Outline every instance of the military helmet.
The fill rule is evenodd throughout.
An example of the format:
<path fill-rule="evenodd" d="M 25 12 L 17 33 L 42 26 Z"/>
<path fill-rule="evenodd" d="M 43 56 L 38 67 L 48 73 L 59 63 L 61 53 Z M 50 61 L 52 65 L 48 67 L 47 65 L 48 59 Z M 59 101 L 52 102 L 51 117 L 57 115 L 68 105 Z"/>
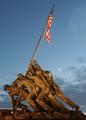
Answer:
<path fill-rule="evenodd" d="M 51 78 L 52 75 L 50 71 L 46 70 L 45 72 L 44 70 L 45 76 L 46 74 L 49 75 Z"/>
<path fill-rule="evenodd" d="M 24 75 L 21 73 L 20 72 L 17 76 L 17 78 L 22 77 Z"/>

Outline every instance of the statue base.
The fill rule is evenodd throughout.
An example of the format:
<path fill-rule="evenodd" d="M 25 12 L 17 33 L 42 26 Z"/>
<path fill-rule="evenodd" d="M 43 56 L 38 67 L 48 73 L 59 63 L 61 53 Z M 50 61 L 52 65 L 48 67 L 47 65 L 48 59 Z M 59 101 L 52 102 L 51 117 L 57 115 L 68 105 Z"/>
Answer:
<path fill-rule="evenodd" d="M 44 112 L 32 112 L 28 110 L 24 111 L 20 110 L 16 110 L 14 113 L 12 110 L 7 109 L 4 109 L 0 110 L 0 120 L 50 120 L 48 119 L 53 120 L 86 120 L 86 115 L 85 115 L 80 111 L 76 112 L 76 111 L 69 110 L 68 112 L 55 112 L 49 113 L 49 115 Z"/>

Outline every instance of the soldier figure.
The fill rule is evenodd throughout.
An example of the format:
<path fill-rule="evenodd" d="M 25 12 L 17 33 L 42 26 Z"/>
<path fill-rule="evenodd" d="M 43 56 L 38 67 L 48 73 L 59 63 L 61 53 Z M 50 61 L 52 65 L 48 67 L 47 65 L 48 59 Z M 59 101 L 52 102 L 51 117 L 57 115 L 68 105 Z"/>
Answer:
<path fill-rule="evenodd" d="M 36 85 L 35 84 L 32 80 L 28 79 L 23 75 L 21 73 L 21 76 L 18 76 L 17 81 L 17 85 L 18 83 L 17 87 L 20 88 L 23 86 L 25 90 L 26 89 L 29 93 L 27 95 L 26 101 L 28 102 L 35 111 L 39 111 L 40 109 L 39 105 L 37 104 L 35 100 L 37 96 L 38 92 L 39 94 L 40 88 Z M 21 90 L 21 92 L 20 95 L 22 92 Z"/>
<path fill-rule="evenodd" d="M 38 99 L 40 104 L 41 99 L 40 101 L 41 96 L 46 96 L 47 92 L 48 92 L 48 95 L 52 96 L 51 101 L 53 100 L 53 104 L 55 102 L 55 106 L 57 106 L 56 99 L 55 101 L 56 98 L 57 96 L 59 98 L 64 102 L 66 103 L 71 107 L 76 109 L 74 110 L 79 110 L 79 106 L 77 105 L 68 98 L 66 97 L 65 96 L 62 92 L 58 85 L 54 82 L 53 77 L 50 71 L 43 71 L 41 67 L 37 64 L 37 61 L 35 61 L 35 66 L 34 64 L 34 60 L 32 65 L 34 66 L 35 75 L 29 75 L 29 78 L 34 80 L 34 81 L 38 86 L 42 88 L 40 94 L 36 97 L 38 98 L 37 101 Z M 59 107 L 61 107 L 61 109 L 64 108 L 62 103 L 58 104 Z M 54 97 L 54 95 L 49 91 L 52 91 L 54 94 L 55 92 L 55 94 L 56 97 Z M 46 93 L 43 92 L 46 91 Z M 43 94 L 44 94 L 46 95 L 42 95 Z M 49 94 L 49 92 L 51 93 Z M 43 103 L 44 105 L 44 102 Z"/>
<path fill-rule="evenodd" d="M 45 105 L 44 98 L 46 99 L 46 98 L 50 99 L 51 102 L 53 107 L 56 109 L 61 109 L 59 110 L 63 109 L 64 109 L 64 108 L 63 104 L 59 103 L 58 104 L 55 96 L 53 91 L 52 93 L 52 88 L 51 90 L 49 85 L 42 74 L 43 72 L 43 70 L 39 68 L 42 68 L 37 64 L 34 65 L 33 63 L 34 69 L 33 71 L 35 71 L 33 75 L 30 74 L 26 76 L 30 76 L 27 78 L 33 80 L 36 84 L 38 86 L 42 89 L 41 90 L 37 97 L 36 102 L 37 100 L 37 104 L 38 102 L 42 108 L 44 108 L 45 111 L 48 111 L 49 108 L 48 107 L 46 103 Z M 31 71 L 27 72 L 30 73 L 30 72 Z"/>
<path fill-rule="evenodd" d="M 15 85 L 15 87 L 11 85 L 12 86 L 8 85 L 5 85 L 4 87 L 4 91 L 5 89 L 8 93 L 11 99 L 11 101 L 12 107 L 14 112 L 17 107 L 24 109 L 27 109 L 27 106 L 22 104 L 20 101 L 26 100 L 28 93 L 28 91 L 27 91 L 22 88 L 17 88 Z M 19 96 L 20 95 L 20 91 L 21 93 L 20 100 L 17 96 Z M 14 100 L 14 96 L 16 96 L 16 97 Z M 21 91 L 22 89 L 22 93 Z"/>
<path fill-rule="evenodd" d="M 44 72 L 44 76 L 45 76 L 47 81 L 50 86 L 54 91 L 57 97 L 61 99 L 64 103 L 67 103 L 70 107 L 75 108 L 76 111 L 79 110 L 79 106 L 77 105 L 71 100 L 65 96 L 58 85 L 54 82 L 53 77 L 50 71 L 46 71 Z"/>

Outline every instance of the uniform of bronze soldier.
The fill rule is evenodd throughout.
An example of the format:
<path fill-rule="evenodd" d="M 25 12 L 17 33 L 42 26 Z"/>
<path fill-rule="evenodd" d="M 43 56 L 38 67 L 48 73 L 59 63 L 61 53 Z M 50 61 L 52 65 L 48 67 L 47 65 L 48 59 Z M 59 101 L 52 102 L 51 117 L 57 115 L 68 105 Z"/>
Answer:
<path fill-rule="evenodd" d="M 17 78 L 12 84 L 11 86 L 7 86 L 6 84 L 5 89 L 7 90 L 13 101 L 13 108 L 16 109 L 14 107 L 18 105 L 16 104 L 20 105 L 20 101 L 25 100 L 28 102 L 35 111 L 39 111 L 40 109 L 40 108 L 36 102 L 35 103 L 35 98 L 37 95 L 38 90 L 39 92 L 39 87 L 35 86 L 33 82 L 34 81 L 28 80 L 27 81 L 27 77 L 26 79 L 22 74 L 19 74 Z M 12 98 L 15 96 L 17 96 L 17 99 L 15 100 Z"/>
<path fill-rule="evenodd" d="M 50 86 L 54 91 L 57 97 L 61 99 L 61 100 L 66 103 L 71 107 L 76 109 L 74 110 L 79 110 L 79 106 L 77 105 L 71 100 L 65 96 L 58 85 L 54 82 L 53 77 L 51 73 L 52 72 L 46 71 L 45 70 L 44 75 L 46 78 L 46 79 Z"/>
<path fill-rule="evenodd" d="M 28 89 L 30 89 L 30 92 L 27 96 L 27 97 L 26 101 L 31 104 L 32 108 L 34 108 L 34 110 L 38 110 L 39 110 L 40 108 L 40 112 L 43 108 L 43 110 L 49 111 L 49 107 L 47 105 L 44 100 L 44 95 L 42 94 L 42 90 L 40 93 L 40 89 L 42 88 L 38 87 L 37 83 L 36 85 L 35 82 L 29 78 L 27 80 L 27 77 L 23 76 L 22 77 L 20 81 L 18 79 L 19 82 L 18 83 L 20 87 L 23 86 L 24 86 Z M 41 92 L 42 96 L 43 99 L 41 100 L 41 98 L 39 102 L 39 97 L 38 97 Z M 38 104 L 40 107 L 41 105 L 41 109 L 39 106 L 39 109 L 38 109 Z M 42 106 L 40 103 L 41 101 L 42 104 Z M 46 89 L 46 88 L 45 87 L 45 89 Z M 46 106 L 46 107 L 45 108 L 45 106 Z"/>
<path fill-rule="evenodd" d="M 41 91 L 37 97 L 37 101 L 38 101 L 40 105 L 42 105 L 43 108 L 44 106 L 44 100 L 42 103 L 42 96 L 44 96 L 48 95 L 48 98 L 50 98 L 50 100 L 54 105 L 56 107 L 61 109 L 65 109 L 64 108 L 63 104 L 58 102 L 57 104 L 56 99 L 56 97 L 58 97 L 63 101 L 69 105 L 71 107 L 76 109 L 74 110 L 79 110 L 79 107 L 73 102 L 68 98 L 64 96 L 64 95 L 57 84 L 54 82 L 52 74 L 48 71 L 43 71 L 41 67 L 37 64 L 37 61 L 33 61 L 33 62 L 32 66 L 34 67 L 29 66 L 33 69 L 30 70 L 34 72 L 34 70 L 36 74 L 34 75 L 35 74 L 31 75 L 30 73 L 29 78 L 34 80 L 37 85 L 41 88 Z M 54 90 L 55 94 L 55 95 L 52 93 Z M 35 62 L 35 66 L 34 64 Z"/>
<path fill-rule="evenodd" d="M 35 111 L 39 111 L 40 109 L 40 107 L 39 106 L 35 100 L 36 99 L 38 92 L 39 94 L 40 89 L 32 80 L 28 79 L 23 75 L 20 75 L 17 79 L 18 88 L 21 88 L 23 85 L 25 88 L 23 90 L 26 88 L 29 92 L 27 95 L 26 100 L 31 106 Z M 22 92 L 21 90 L 21 92 L 20 95 Z"/>
<path fill-rule="evenodd" d="M 36 102 L 37 100 L 37 104 L 38 102 L 42 108 L 44 108 L 45 111 L 48 111 L 49 109 L 47 105 L 48 104 L 46 104 L 44 99 L 46 99 L 50 101 L 52 105 L 55 109 L 64 109 L 64 108 L 63 104 L 59 103 L 57 103 L 56 98 L 54 94 L 54 91 L 50 88 L 50 84 L 47 84 L 45 79 L 43 75 L 42 76 L 43 71 L 39 65 L 38 65 L 36 61 L 34 61 L 30 64 L 29 71 L 28 69 L 26 76 L 29 78 L 27 79 L 32 79 L 36 84 L 37 85 L 41 88 L 41 90 L 37 97 Z"/>
<path fill-rule="evenodd" d="M 4 91 L 5 89 L 8 93 L 11 99 L 11 102 L 14 112 L 17 106 L 18 107 L 23 109 L 27 109 L 27 106 L 21 103 L 21 101 L 26 100 L 28 93 L 28 91 L 27 91 L 22 88 L 16 88 L 18 87 L 13 85 L 12 87 L 12 85 L 10 86 L 11 85 L 5 85 L 4 87 Z M 18 97 L 20 95 L 20 91 L 21 93 L 20 100 Z M 17 98 L 14 99 L 14 96 L 16 96 Z M 22 89 L 22 93 L 21 91 Z M 18 104 L 17 105 L 17 103 L 18 103 Z"/>
<path fill-rule="evenodd" d="M 24 75 L 20 74 L 19 74 L 17 78 L 12 84 L 11 86 L 7 85 L 5 85 L 5 90 L 7 90 L 9 94 L 12 99 L 13 110 L 14 109 L 15 111 L 15 107 L 20 107 L 18 106 L 24 107 L 23 104 L 19 103 L 23 100 L 26 100 L 31 106 L 35 111 L 40 111 L 44 110 L 40 105 L 39 107 L 39 103 L 37 104 L 38 103 L 34 100 L 36 99 L 37 100 L 37 98 L 36 98 L 38 94 L 40 91 L 38 90 L 40 90 L 38 86 L 37 88 L 37 86 L 34 82 L 29 79 L 27 81 L 27 79 Z M 13 100 L 14 96 L 18 96 L 17 97 L 14 101 L 14 98 Z M 29 92 L 27 91 L 29 88 L 30 91 Z M 49 107 L 48 110 L 49 112 Z"/>

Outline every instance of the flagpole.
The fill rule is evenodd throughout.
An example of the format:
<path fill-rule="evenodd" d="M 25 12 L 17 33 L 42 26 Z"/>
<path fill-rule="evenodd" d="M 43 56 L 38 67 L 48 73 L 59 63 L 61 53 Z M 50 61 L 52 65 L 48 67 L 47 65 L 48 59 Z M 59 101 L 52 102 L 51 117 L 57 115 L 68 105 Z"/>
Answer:
<path fill-rule="evenodd" d="M 37 50 L 42 38 L 45 31 L 46 26 L 46 22 L 43 28 L 42 32 L 40 36 L 37 44 L 34 50 L 31 60 L 32 61 L 35 55 Z M 55 6 L 54 4 L 47 18 L 47 20 L 48 20 L 49 15 L 54 13 L 53 12 L 53 11 L 55 7 Z"/>
<path fill-rule="evenodd" d="M 31 60 L 32 61 L 35 55 L 39 45 L 43 36 L 44 31 L 44 27 L 43 30 L 41 34 L 37 44 L 34 50 Z"/>

